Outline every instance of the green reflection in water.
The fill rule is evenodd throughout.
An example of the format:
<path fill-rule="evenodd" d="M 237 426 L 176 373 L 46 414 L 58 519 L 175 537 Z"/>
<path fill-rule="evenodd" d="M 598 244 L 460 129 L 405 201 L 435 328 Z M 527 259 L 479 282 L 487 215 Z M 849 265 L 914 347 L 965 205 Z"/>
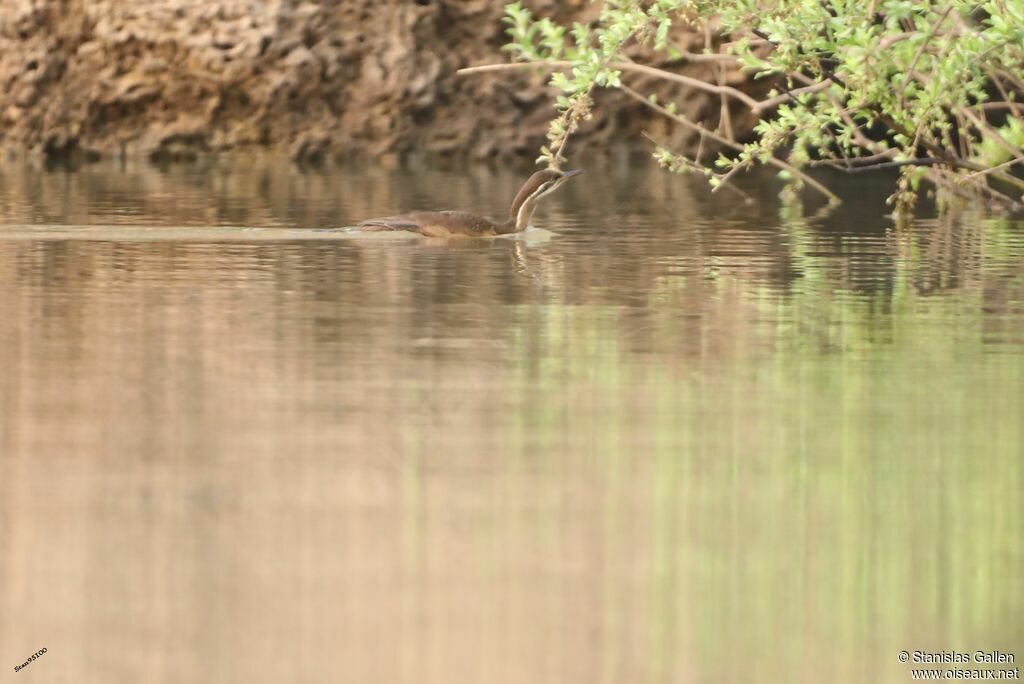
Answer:
<path fill-rule="evenodd" d="M 978 251 L 956 260 L 936 260 L 930 243 L 953 229 L 947 222 L 928 222 L 886 237 L 895 255 L 889 289 L 866 294 L 842 285 L 827 260 L 806 257 L 815 247 L 801 225 L 788 226 L 802 278 L 788 293 L 729 274 L 714 277 L 715 309 L 700 312 L 706 323 L 686 327 L 673 317 L 660 318 L 648 341 L 655 349 L 683 348 L 685 334 L 709 335 L 720 320 L 730 321 L 729 355 L 717 360 L 713 351 L 686 360 L 630 355 L 616 344 L 623 332 L 620 309 L 546 307 L 520 311 L 523 327 L 510 331 L 511 347 L 522 350 L 511 383 L 524 391 L 518 434 L 527 433 L 540 454 L 581 454 L 602 498 L 604 565 L 621 571 L 603 578 L 604 627 L 611 636 L 630 621 L 631 603 L 614 600 L 626 583 L 641 582 L 649 590 L 650 681 L 688 671 L 700 681 L 733 681 L 744 663 L 759 663 L 758 681 L 845 680 L 856 674 L 893 682 L 910 676 L 895 660 L 900 649 L 1017 649 L 1022 643 L 1024 532 L 1021 501 L 1024 368 L 1019 323 L 1024 282 L 1019 265 L 1021 237 L 1006 221 L 988 220 L 961 240 L 978 241 Z M 629 641 L 609 640 L 602 650 L 603 682 L 622 669 Z M 694 284 L 677 277 L 649 297 L 668 304 Z M 745 329 L 736 311 L 753 307 Z M 592 420 L 591 430 L 580 430 L 576 420 Z M 638 516 L 650 524 L 631 527 Z M 649 558 L 635 554 L 649 545 Z"/>

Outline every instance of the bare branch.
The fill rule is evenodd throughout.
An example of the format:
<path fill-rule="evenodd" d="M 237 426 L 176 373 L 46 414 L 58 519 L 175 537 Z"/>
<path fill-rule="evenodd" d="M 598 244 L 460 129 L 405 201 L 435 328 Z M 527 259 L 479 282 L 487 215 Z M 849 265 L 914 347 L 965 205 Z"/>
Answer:
<path fill-rule="evenodd" d="M 609 64 L 610 68 L 644 74 L 652 77 L 684 84 L 710 93 L 730 96 L 744 103 L 756 114 L 794 99 L 795 96 L 820 92 L 828 88 L 834 81 L 825 80 L 803 87 L 791 90 L 786 93 L 763 101 L 759 101 L 733 87 L 721 84 L 717 85 L 691 77 L 660 69 L 630 62 L 618 62 Z M 528 68 L 547 67 L 554 69 L 571 68 L 574 62 L 561 60 L 505 63 L 465 67 L 455 71 L 459 75 L 463 75 Z"/>
<path fill-rule="evenodd" d="M 720 96 L 719 127 L 728 139 L 735 140 L 728 100 L 726 95 L 723 92 Z M 725 68 L 724 64 L 720 63 L 715 66 L 717 84 L 721 87 L 725 82 Z M 704 30 L 705 47 L 709 50 L 712 43 L 712 38 L 710 26 L 705 23 Z"/>
<path fill-rule="evenodd" d="M 831 166 L 839 168 L 848 168 L 854 166 L 866 166 L 884 160 L 891 160 L 896 154 L 896 150 L 885 150 L 868 156 L 852 157 L 845 157 L 838 159 L 826 159 L 814 161 L 809 164 L 812 166 Z"/>
<path fill-rule="evenodd" d="M 628 62 L 615 62 L 607 64 L 609 68 L 641 74 L 686 85 L 697 89 L 716 94 L 725 94 L 739 100 L 752 109 L 758 108 L 759 102 L 745 93 L 730 86 L 719 86 L 702 80 L 649 66 Z M 460 75 L 525 68 L 548 67 L 558 69 L 574 67 L 574 62 L 563 60 L 548 60 L 484 65 L 459 69 L 456 73 Z"/>
<path fill-rule="evenodd" d="M 855 165 L 846 165 L 834 163 L 835 168 L 850 174 L 854 174 L 907 166 L 932 166 L 946 163 L 946 161 L 931 157 L 926 158 L 901 160 L 878 163 Z"/>

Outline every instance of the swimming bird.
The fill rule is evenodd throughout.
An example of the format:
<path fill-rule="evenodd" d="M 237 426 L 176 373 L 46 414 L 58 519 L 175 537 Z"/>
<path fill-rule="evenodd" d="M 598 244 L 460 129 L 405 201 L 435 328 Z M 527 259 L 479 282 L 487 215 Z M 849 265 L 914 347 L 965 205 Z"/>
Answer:
<path fill-rule="evenodd" d="M 551 193 L 569 179 L 581 174 L 582 170 L 561 171 L 546 169 L 535 173 L 528 179 L 513 199 L 508 218 L 503 221 L 496 221 L 486 217 L 461 211 L 425 211 L 365 220 L 354 227 L 355 231 L 409 231 L 429 237 L 478 237 L 495 236 L 521 232 L 526 229 L 541 198 Z"/>

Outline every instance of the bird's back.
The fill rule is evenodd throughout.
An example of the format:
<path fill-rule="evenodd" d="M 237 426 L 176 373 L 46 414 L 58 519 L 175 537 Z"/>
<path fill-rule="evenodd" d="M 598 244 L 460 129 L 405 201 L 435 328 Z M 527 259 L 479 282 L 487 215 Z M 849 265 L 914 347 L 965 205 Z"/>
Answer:
<path fill-rule="evenodd" d="M 407 231 L 419 233 L 427 237 L 478 236 L 497 235 L 496 225 L 492 220 L 478 215 L 457 211 L 441 211 L 439 212 L 416 212 L 366 220 L 357 225 L 360 230 L 371 231 Z"/>

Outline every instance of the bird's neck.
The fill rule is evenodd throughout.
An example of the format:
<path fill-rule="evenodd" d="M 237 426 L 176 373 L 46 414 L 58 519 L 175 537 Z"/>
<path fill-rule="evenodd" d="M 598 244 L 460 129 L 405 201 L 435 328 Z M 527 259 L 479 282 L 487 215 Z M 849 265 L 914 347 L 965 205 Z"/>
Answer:
<path fill-rule="evenodd" d="M 498 227 L 502 234 L 522 232 L 526 229 L 539 202 L 539 198 L 533 195 L 525 186 L 519 192 L 514 199 L 511 206 L 508 219 Z"/>

